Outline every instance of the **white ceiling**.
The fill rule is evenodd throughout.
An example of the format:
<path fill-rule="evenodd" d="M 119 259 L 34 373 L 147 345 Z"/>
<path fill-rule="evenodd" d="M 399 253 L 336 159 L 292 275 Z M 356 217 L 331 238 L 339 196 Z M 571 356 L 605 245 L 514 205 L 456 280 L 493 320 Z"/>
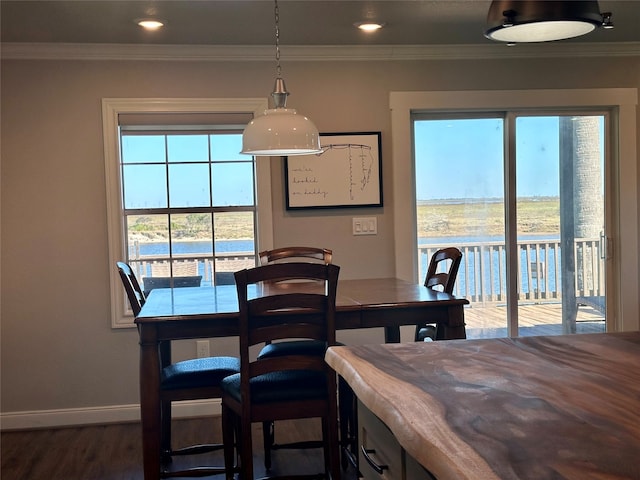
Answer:
<path fill-rule="evenodd" d="M 219 1 L 193 0 L 44 0 L 1 0 L 0 4 L 1 26 L 1 42 L 6 43 L 36 42 L 55 43 L 201 45 L 274 45 L 274 5 L 272 0 L 241 0 Z M 493 43 L 482 36 L 490 0 L 399 1 L 339 0 L 279 0 L 281 45 L 480 45 Z M 640 42 L 640 0 L 601 0 L 600 11 L 613 11 L 614 30 L 598 29 L 589 35 L 563 42 Z M 166 21 L 166 27 L 156 32 L 145 32 L 133 22 L 142 17 L 156 17 Z M 357 30 L 353 24 L 364 19 L 386 22 L 386 27 L 374 35 L 367 35 Z"/>

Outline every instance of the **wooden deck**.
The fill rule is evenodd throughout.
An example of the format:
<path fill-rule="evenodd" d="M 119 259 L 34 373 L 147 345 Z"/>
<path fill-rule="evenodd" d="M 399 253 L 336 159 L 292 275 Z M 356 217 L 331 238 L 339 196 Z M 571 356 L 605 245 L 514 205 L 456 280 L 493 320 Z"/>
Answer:
<path fill-rule="evenodd" d="M 505 305 L 471 303 L 465 310 L 465 318 L 467 338 L 490 338 L 507 336 L 507 309 Z M 562 308 L 560 303 L 545 303 L 539 304 L 519 305 L 519 336 L 550 335 L 558 335 L 563 334 L 562 321 Z M 576 333 L 597 333 L 606 331 L 605 316 L 595 309 L 587 306 L 579 306 L 576 324 Z"/>

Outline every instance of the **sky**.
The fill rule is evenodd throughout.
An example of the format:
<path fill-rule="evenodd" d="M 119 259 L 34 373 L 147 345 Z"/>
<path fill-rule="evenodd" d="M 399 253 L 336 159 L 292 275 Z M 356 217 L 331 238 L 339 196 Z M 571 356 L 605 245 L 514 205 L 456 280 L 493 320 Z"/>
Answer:
<path fill-rule="evenodd" d="M 169 176 L 171 207 L 210 206 L 210 193 L 213 192 L 213 202 L 215 206 L 242 205 L 251 205 L 253 201 L 253 172 L 252 157 L 240 154 L 241 142 L 241 134 L 212 135 L 210 146 L 207 134 L 193 136 L 175 135 L 168 136 L 166 144 L 163 135 L 144 136 L 138 135 L 127 135 L 123 137 L 122 145 L 125 174 L 125 208 L 155 208 L 167 206 L 166 195 L 167 170 L 165 165 L 157 163 L 164 161 L 167 150 L 169 154 Z M 207 161 L 210 153 L 213 164 L 213 189 L 209 185 L 209 167 Z M 176 163 L 185 161 L 197 163 L 180 164 Z M 216 181 L 222 177 L 225 181 Z"/>
<path fill-rule="evenodd" d="M 473 119 L 421 120 L 415 122 L 416 191 L 418 200 L 426 200 L 460 198 L 503 198 L 503 139 L 504 135 L 503 118 Z M 516 127 L 516 154 L 517 196 L 522 197 L 532 197 L 559 196 L 559 117 L 530 117 L 518 117 Z M 603 124 L 601 120 L 600 142 L 602 146 Z"/>
<path fill-rule="evenodd" d="M 207 134 L 194 136 L 169 135 L 166 147 L 163 135 L 144 136 L 128 135 L 123 137 L 123 158 L 125 163 L 140 163 L 144 165 L 125 165 L 125 200 L 127 208 L 166 207 L 166 168 L 162 165 L 150 165 L 154 162 L 163 162 L 167 149 L 169 153 L 169 172 L 172 206 L 208 206 L 210 191 L 207 163 L 170 164 L 174 162 L 206 160 L 210 152 L 214 167 L 213 201 L 215 206 L 250 205 L 253 201 L 253 170 L 250 156 L 240 154 L 241 134 L 211 135 L 211 146 Z M 503 150 L 504 122 L 502 118 L 461 119 L 417 120 L 415 125 L 416 191 L 418 200 L 496 198 L 503 198 Z M 516 168 L 518 197 L 553 197 L 559 195 L 559 116 L 521 116 L 516 119 Z M 604 123 L 601 116 L 599 141 L 602 146 Z M 215 182 L 221 176 L 226 179 L 222 182 Z"/>

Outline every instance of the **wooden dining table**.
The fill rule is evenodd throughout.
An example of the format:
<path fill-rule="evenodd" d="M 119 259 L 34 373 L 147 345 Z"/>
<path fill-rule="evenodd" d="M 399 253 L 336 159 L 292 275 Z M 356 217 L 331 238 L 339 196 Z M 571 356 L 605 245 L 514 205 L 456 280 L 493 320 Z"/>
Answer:
<path fill-rule="evenodd" d="M 140 395 L 143 444 L 144 478 L 150 480 L 159 479 L 160 449 L 160 403 L 159 398 L 161 362 L 159 344 L 163 342 L 184 339 L 231 337 L 238 335 L 238 304 L 235 284 L 212 287 L 160 289 L 152 291 L 135 321 L 139 331 L 140 343 Z M 464 321 L 464 305 L 469 304 L 466 299 L 435 291 L 420 285 L 394 278 L 339 280 L 336 303 L 336 329 L 385 328 L 385 342 L 400 342 L 399 326 L 423 323 L 433 323 L 437 325 L 437 339 L 466 339 Z M 288 288 L 279 285 L 264 288 Z"/>
<path fill-rule="evenodd" d="M 349 384 L 361 403 L 388 427 L 407 454 L 439 480 L 558 480 L 640 480 L 640 332 L 611 333 L 549 336 L 385 345 L 340 346 L 329 348 L 325 359 Z"/>

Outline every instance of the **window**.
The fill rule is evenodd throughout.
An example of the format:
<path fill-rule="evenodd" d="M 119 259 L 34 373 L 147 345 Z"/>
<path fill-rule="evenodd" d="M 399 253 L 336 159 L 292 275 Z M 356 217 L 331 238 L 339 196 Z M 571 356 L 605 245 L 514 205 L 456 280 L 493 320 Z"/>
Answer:
<path fill-rule="evenodd" d="M 393 140 L 392 144 L 396 273 L 398 277 L 419 282 L 419 253 L 417 243 L 415 173 L 415 160 L 412 149 L 414 133 L 412 115 L 419 113 L 433 115 L 467 112 L 515 111 L 524 112 L 564 111 L 607 112 L 611 118 L 611 142 L 607 144 L 608 151 L 604 153 L 612 159 L 604 173 L 605 210 L 603 214 L 606 228 L 609 233 L 608 254 L 605 261 L 605 281 L 607 289 L 607 329 L 611 331 L 638 330 L 639 306 L 637 302 L 639 251 L 637 200 L 638 196 L 636 138 L 636 117 L 637 93 L 635 89 L 586 89 L 582 90 L 477 91 L 419 92 L 391 92 L 390 100 Z M 510 335 L 517 334 L 517 316 L 512 310 L 518 308 L 517 299 L 508 303 Z M 504 219 L 510 240 L 516 237 L 517 218 L 514 210 Z M 516 176 L 507 170 L 505 174 L 505 195 L 516 195 Z M 428 171 L 429 175 L 442 178 L 447 168 Z M 517 255 L 511 251 L 511 264 L 517 263 Z M 517 288 L 512 287 L 510 295 L 517 294 Z M 514 133 L 507 128 L 505 138 Z M 516 159 L 515 150 L 507 153 Z"/>
<path fill-rule="evenodd" d="M 156 288 L 175 286 L 209 286 L 233 283 L 233 271 L 255 265 L 257 251 L 272 247 L 269 161 L 240 154 L 242 127 L 267 100 L 240 100 L 236 102 L 208 100 L 193 103 L 189 100 L 167 100 L 161 105 L 156 101 L 117 99 L 104 99 L 103 106 L 107 183 L 112 311 L 112 326 L 117 327 L 131 326 L 133 319 L 115 267 L 115 261 L 125 260 L 132 266 L 147 293 Z"/>
<path fill-rule="evenodd" d="M 225 128 L 207 127 L 199 131 L 183 131 L 174 127 L 153 128 L 120 126 L 121 151 L 120 160 L 126 252 L 126 260 L 131 266 L 147 293 L 154 288 L 170 286 L 208 286 L 233 283 L 233 272 L 240 269 L 255 266 L 255 203 L 254 158 L 237 153 L 241 150 L 242 132 Z"/>

